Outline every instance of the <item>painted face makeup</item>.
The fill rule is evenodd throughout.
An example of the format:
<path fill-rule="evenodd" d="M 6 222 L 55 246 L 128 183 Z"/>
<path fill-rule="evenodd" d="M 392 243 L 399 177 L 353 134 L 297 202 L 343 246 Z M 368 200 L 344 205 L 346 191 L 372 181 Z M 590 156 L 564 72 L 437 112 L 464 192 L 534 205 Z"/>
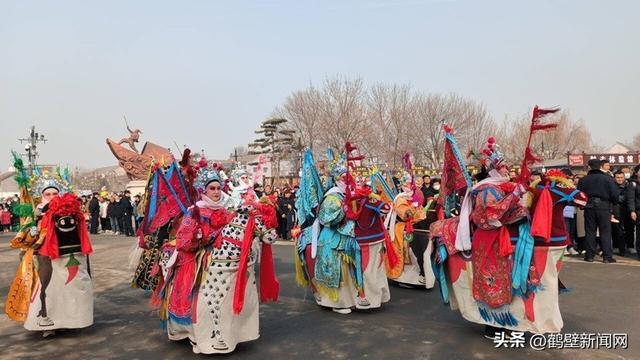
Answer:
<path fill-rule="evenodd" d="M 210 199 L 214 201 L 219 201 L 222 195 L 222 191 L 220 182 L 214 181 L 208 184 L 205 191 L 205 195 Z"/>

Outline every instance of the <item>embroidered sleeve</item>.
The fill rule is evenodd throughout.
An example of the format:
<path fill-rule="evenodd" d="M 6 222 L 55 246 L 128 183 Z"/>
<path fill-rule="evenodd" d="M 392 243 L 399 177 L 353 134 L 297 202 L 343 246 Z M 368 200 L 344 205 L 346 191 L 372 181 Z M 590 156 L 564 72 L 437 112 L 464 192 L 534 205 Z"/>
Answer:
<path fill-rule="evenodd" d="M 587 201 L 588 197 L 587 196 L 584 192 L 578 191 L 578 192 L 574 194 L 574 195 L 569 203 L 569 205 L 578 206 L 578 207 L 582 207 L 586 206 Z M 633 192 L 629 192 L 630 196 L 628 198 L 633 204 L 634 198 Z M 635 206 L 630 206 L 629 209 L 635 209 Z"/>
<path fill-rule="evenodd" d="M 472 215 L 473 221 L 483 229 L 487 226 L 496 228 L 506 224 L 512 223 L 526 216 L 526 209 L 520 203 L 520 198 L 512 193 L 506 194 L 501 190 L 496 187 L 486 187 L 478 192 L 475 201 L 475 207 Z"/>
<path fill-rule="evenodd" d="M 333 227 L 339 224 L 343 219 L 345 215 L 342 206 L 342 202 L 341 198 L 337 195 L 333 194 L 328 194 L 322 202 L 320 207 L 319 218 L 318 216 L 319 221 L 322 225 L 327 226 Z"/>
<path fill-rule="evenodd" d="M 176 233 L 176 248 L 180 251 L 191 252 L 195 251 L 199 248 L 199 244 L 198 233 L 202 234 L 200 227 L 196 220 L 189 214 L 188 216 L 184 217 Z"/>
<path fill-rule="evenodd" d="M 413 217 L 415 213 L 415 208 L 412 207 L 406 199 L 402 198 L 398 198 L 394 203 L 394 209 L 402 221 L 405 221 Z"/>

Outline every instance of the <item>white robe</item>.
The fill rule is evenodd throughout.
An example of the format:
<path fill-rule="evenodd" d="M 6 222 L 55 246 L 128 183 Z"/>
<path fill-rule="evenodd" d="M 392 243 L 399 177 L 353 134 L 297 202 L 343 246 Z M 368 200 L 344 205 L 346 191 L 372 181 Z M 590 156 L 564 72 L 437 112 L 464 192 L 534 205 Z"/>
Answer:
<path fill-rule="evenodd" d="M 363 285 L 365 298 L 368 303 L 368 306 L 359 299 L 359 295 L 352 278 L 346 267 L 346 265 L 343 261 L 342 276 L 342 281 L 338 290 L 338 299 L 335 301 L 327 296 L 316 293 L 316 301 L 318 305 L 334 308 L 351 308 L 364 309 L 379 308 L 382 304 L 390 301 L 390 294 L 384 261 L 384 241 L 380 241 L 369 244 L 361 243 L 360 247 L 369 246 L 369 261 L 365 269 L 363 269 Z"/>
<path fill-rule="evenodd" d="M 93 288 L 92 281 L 88 271 L 88 257 L 80 254 L 73 254 L 80 263 L 77 274 L 67 285 L 68 270 L 65 266 L 69 260 L 70 255 L 63 255 L 56 259 L 51 261 L 52 271 L 51 279 L 45 291 L 46 297 L 47 318 L 54 324 L 46 325 L 46 319 L 38 315 L 41 309 L 40 295 L 42 290 L 40 280 L 34 284 L 35 289 L 32 294 L 27 317 L 24 326 L 27 330 L 38 331 L 61 329 L 85 328 L 93 324 Z M 33 257 L 37 265 L 38 257 Z"/>

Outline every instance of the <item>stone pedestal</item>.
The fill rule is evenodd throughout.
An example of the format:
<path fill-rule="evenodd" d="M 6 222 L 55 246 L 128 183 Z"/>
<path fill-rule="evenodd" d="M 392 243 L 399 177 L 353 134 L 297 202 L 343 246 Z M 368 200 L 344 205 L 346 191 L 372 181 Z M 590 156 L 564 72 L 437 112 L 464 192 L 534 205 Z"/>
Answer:
<path fill-rule="evenodd" d="M 132 197 L 136 195 L 138 195 L 143 196 L 145 191 L 146 184 L 146 180 L 132 180 L 126 185 L 126 189 L 130 191 Z"/>

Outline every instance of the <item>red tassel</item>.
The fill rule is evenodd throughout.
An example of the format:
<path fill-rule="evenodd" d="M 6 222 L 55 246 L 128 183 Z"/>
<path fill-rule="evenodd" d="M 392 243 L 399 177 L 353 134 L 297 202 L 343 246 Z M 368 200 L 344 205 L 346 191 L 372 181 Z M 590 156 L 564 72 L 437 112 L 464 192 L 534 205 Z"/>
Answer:
<path fill-rule="evenodd" d="M 247 269 L 249 256 L 254 235 L 255 221 L 254 215 L 251 215 L 248 220 L 243 239 L 240 256 L 233 302 L 233 312 L 237 315 L 241 313 L 244 303 L 244 299 L 247 282 Z"/>
<path fill-rule="evenodd" d="M 404 229 L 406 234 L 411 234 L 414 232 L 414 228 L 413 224 L 412 219 L 408 219 L 405 223 L 405 229 Z"/>
<path fill-rule="evenodd" d="M 539 196 L 533 216 L 531 228 L 531 234 L 535 237 L 540 237 L 544 239 L 545 243 L 549 243 L 551 236 L 553 203 L 551 195 L 547 185 L 541 192 Z"/>
<path fill-rule="evenodd" d="M 384 239 L 387 257 L 389 267 L 394 269 L 397 265 L 399 260 L 398 261 L 398 256 L 395 251 L 389 234 L 387 230 L 388 229 L 384 229 L 384 234 L 385 238 Z"/>
<path fill-rule="evenodd" d="M 271 245 L 263 243 L 262 248 L 260 262 L 260 298 L 261 302 L 273 301 L 277 301 L 279 292 L 279 283 L 276 277 L 272 253 Z"/>

